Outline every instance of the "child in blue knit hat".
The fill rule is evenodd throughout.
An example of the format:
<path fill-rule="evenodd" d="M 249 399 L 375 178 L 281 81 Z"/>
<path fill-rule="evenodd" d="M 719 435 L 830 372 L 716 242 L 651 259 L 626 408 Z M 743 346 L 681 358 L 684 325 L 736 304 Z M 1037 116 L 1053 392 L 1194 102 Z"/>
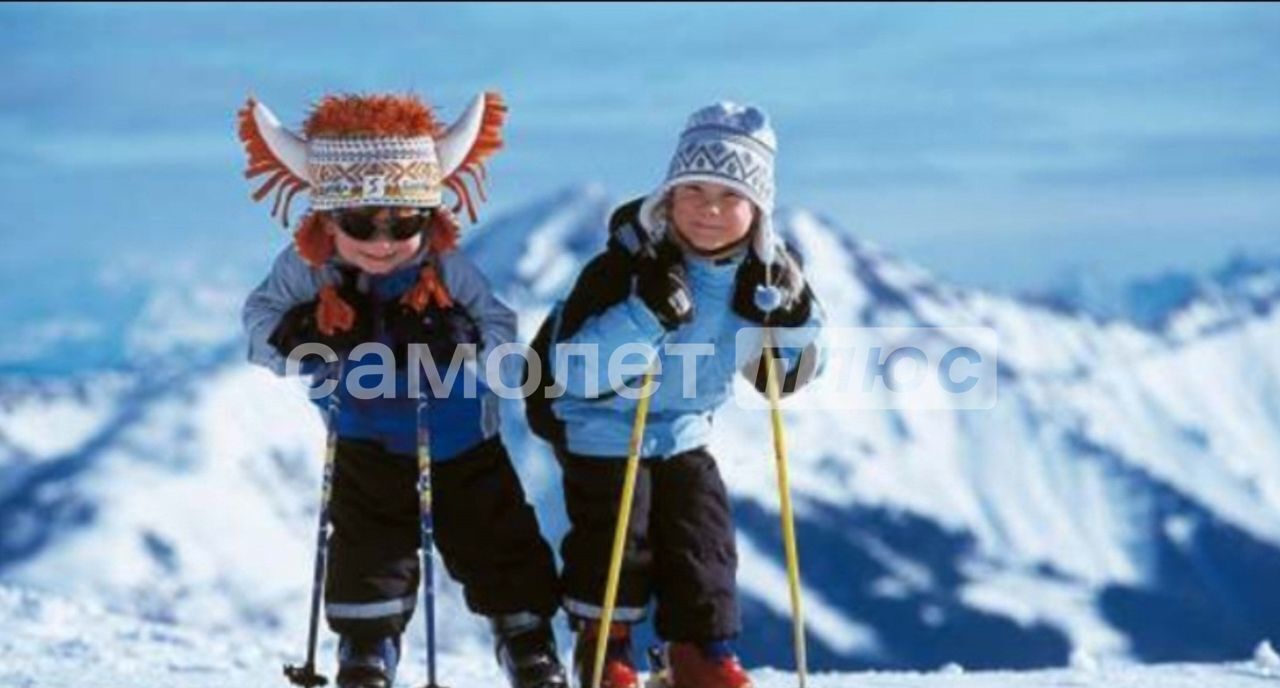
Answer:
<path fill-rule="evenodd" d="M 634 688 L 638 683 L 630 647 L 631 626 L 645 619 L 650 601 L 655 601 L 655 628 L 665 645 L 675 688 L 743 688 L 751 683 L 730 644 L 741 629 L 735 582 L 737 559 L 728 494 L 708 446 L 713 412 L 728 399 L 739 367 L 735 345 L 741 329 L 775 327 L 785 393 L 807 383 L 821 363 L 815 340 L 823 315 L 795 257 L 773 231 L 775 134 L 766 115 L 758 108 L 723 102 L 695 111 L 684 128 L 664 182 L 653 193 L 620 206 L 611 216 L 609 248 L 585 266 L 569 296 L 552 311 L 533 345 L 544 361 L 544 380 L 553 377 L 564 387 L 562 396 L 535 395 L 526 401 L 531 428 L 552 443 L 561 464 L 570 528 L 562 543 L 564 603 L 579 633 L 574 666 L 581 686 L 591 682 L 596 638 L 607 632 L 608 651 L 603 683 L 606 688 Z M 614 618 L 611 628 L 600 629 L 601 608 L 637 398 L 610 384 L 607 365 L 592 366 L 588 356 L 557 357 L 551 350 L 567 345 L 598 347 L 597 362 L 605 362 L 622 347 L 650 346 L 649 365 L 660 365 L 659 384 L 651 397 Z M 690 367 L 669 345 L 713 346 Z M 742 370 L 763 391 L 758 364 Z"/>

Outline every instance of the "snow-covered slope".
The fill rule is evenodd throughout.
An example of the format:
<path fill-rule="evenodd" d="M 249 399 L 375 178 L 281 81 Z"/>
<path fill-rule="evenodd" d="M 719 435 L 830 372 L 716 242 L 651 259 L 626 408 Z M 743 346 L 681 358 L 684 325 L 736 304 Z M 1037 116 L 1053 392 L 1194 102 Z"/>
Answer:
<path fill-rule="evenodd" d="M 9 688 L 117 688 L 127 686 L 150 688 L 276 688 L 287 684 L 281 673 L 282 664 L 299 664 L 299 656 L 272 639 L 241 631 L 214 635 L 199 629 L 138 619 L 83 600 L 63 598 L 0 585 L 0 617 L 5 620 L 5 634 L 0 639 L 0 684 Z M 1096 686 L 1110 688 L 1247 688 L 1272 684 L 1280 675 L 1280 660 L 1268 643 L 1259 645 L 1252 660 L 1218 665 L 1173 664 L 1144 666 L 1102 664 L 1082 656 L 1070 668 L 1035 672 L 967 672 L 956 664 L 932 673 L 845 673 L 821 672 L 808 676 L 812 688 L 1038 688 Z M 448 686 L 499 686 L 503 680 L 485 653 L 445 652 L 440 658 L 439 681 Z M 752 671 L 756 688 L 792 688 L 798 683 L 795 674 L 769 669 Z M 426 678 L 421 656 L 411 648 L 399 672 L 398 685 L 421 685 Z M 332 678 L 332 672 L 322 666 L 321 673 Z"/>
<path fill-rule="evenodd" d="M 787 418 L 813 667 L 935 669 L 953 661 L 972 669 L 1065 666 L 1074 652 L 1109 662 L 1124 660 L 1222 660 L 1243 658 L 1261 638 L 1280 635 L 1280 426 L 1280 356 L 1270 344 L 1280 332 L 1273 290 L 1280 270 L 1250 272 L 1251 305 L 1209 296 L 1190 300 L 1161 328 L 943 283 L 902 258 L 850 236 L 829 219 L 791 210 L 777 218 L 808 258 L 809 272 L 834 324 L 849 326 L 985 326 L 999 334 L 1000 398 L 993 410 L 788 411 Z M 247 284 L 219 292 L 202 281 L 193 294 L 167 292 L 120 335 L 137 343 L 138 365 L 123 371 L 65 379 L 6 378 L 0 384 L 0 582 L 100 602 L 117 612 L 183 628 L 253 633 L 282 645 L 299 644 L 304 632 L 322 435 L 318 418 L 294 382 L 278 380 L 245 364 L 233 312 Z M 714 445 L 736 503 L 746 630 L 740 648 L 752 665 L 790 666 L 789 630 L 768 426 L 755 411 L 730 406 L 721 413 Z M 464 246 L 520 315 L 526 340 L 586 259 L 603 245 L 606 213 L 616 201 L 597 187 L 567 191 L 490 222 Z M 564 530 L 557 469 L 543 446 L 523 430 L 517 404 L 507 407 L 507 438 L 552 540 Z M 483 625 L 464 611 L 457 589 L 446 581 L 442 591 L 444 653 L 489 660 Z M 910 677 L 885 677 L 886 685 L 915 685 Z M 221 338 L 208 332 L 209 323 L 224 323 Z"/>

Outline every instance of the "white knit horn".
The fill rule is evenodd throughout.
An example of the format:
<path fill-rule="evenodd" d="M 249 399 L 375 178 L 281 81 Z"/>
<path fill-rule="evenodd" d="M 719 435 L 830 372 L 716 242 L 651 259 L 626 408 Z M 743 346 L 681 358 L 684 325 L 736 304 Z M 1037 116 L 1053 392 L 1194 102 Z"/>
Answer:
<path fill-rule="evenodd" d="M 447 178 L 455 172 L 465 159 L 480 133 L 482 125 L 486 101 L 485 93 L 482 93 L 474 97 L 460 117 L 449 127 L 436 143 L 437 155 L 441 166 L 442 176 Z"/>
<path fill-rule="evenodd" d="M 254 101 L 252 114 L 259 133 L 271 152 L 288 170 L 292 174 L 301 180 L 311 184 L 307 167 L 307 145 L 304 139 L 285 128 L 271 110 L 261 102 Z"/>
<path fill-rule="evenodd" d="M 256 202 L 275 194 L 271 214 L 287 226 L 290 203 L 293 197 L 311 186 L 307 166 L 308 153 L 305 141 L 283 127 L 270 110 L 250 96 L 243 107 L 237 111 L 237 133 L 247 158 L 247 165 L 244 174 L 247 179 L 261 178 L 258 189 L 251 196 Z"/>

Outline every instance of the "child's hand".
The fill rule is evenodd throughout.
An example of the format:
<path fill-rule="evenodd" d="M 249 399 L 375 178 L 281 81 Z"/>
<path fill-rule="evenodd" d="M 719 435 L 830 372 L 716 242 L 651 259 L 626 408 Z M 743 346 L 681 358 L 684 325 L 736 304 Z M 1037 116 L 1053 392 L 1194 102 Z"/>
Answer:
<path fill-rule="evenodd" d="M 409 362 L 409 344 L 426 344 L 433 362 L 447 366 L 452 359 L 458 344 L 474 344 L 478 346 L 481 342 L 481 335 L 477 325 L 464 308 L 456 305 L 448 308 L 419 313 L 398 301 L 388 302 L 384 314 L 386 330 L 398 359 L 397 366 Z"/>
<path fill-rule="evenodd" d="M 324 321 L 320 313 L 326 307 L 332 308 L 336 304 L 325 304 L 323 297 L 297 304 L 285 313 L 268 340 L 282 355 L 287 356 L 298 346 L 308 343 L 320 343 L 341 354 L 370 339 L 367 297 L 356 289 L 354 273 L 344 272 L 342 279 L 335 287 L 336 297 L 342 301 L 338 306 L 350 316 L 350 322 L 337 325 Z"/>
<path fill-rule="evenodd" d="M 665 329 L 669 331 L 691 321 L 694 316 L 694 305 L 681 252 L 679 248 L 669 241 L 663 241 L 651 250 L 643 251 L 635 257 L 635 293 L 656 317 Z"/>
<path fill-rule="evenodd" d="M 779 245 L 775 252 L 775 260 L 769 267 L 767 276 L 766 266 L 751 250 L 738 270 L 733 306 L 733 310 L 742 317 L 754 323 L 787 327 L 800 327 L 809 321 L 812 301 L 812 294 L 806 283 L 800 263 L 784 246 Z M 771 297 L 777 303 L 766 303 Z M 774 289 L 766 291 L 769 286 Z"/>

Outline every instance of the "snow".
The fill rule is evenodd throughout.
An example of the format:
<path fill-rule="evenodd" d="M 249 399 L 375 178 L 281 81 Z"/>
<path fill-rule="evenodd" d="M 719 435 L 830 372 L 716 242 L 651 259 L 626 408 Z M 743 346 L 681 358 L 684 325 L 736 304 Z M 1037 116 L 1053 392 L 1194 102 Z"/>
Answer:
<path fill-rule="evenodd" d="M 212 635 L 178 625 L 140 620 L 82 600 L 73 600 L 9 586 L 0 586 L 0 612 L 5 632 L 0 638 L 0 684 L 8 688 L 120 688 L 224 688 L 232 685 L 245 688 L 271 688 L 289 685 L 280 672 L 284 663 L 299 664 L 305 656 L 304 634 L 289 638 L 230 632 Z M 1082 661 L 1067 669 L 1032 672 L 973 672 L 952 664 L 933 672 L 812 673 L 806 684 L 815 688 L 1045 688 L 1091 686 L 1112 688 L 1250 688 L 1269 684 L 1267 677 L 1276 675 L 1275 653 L 1267 646 L 1269 658 L 1249 662 L 1215 665 L 1100 666 Z M 487 649 L 473 646 L 465 652 L 446 652 L 438 656 L 438 676 L 443 685 L 464 687 L 504 685 Z M 414 642 L 401 666 L 397 686 L 420 686 L 425 676 L 419 636 L 408 639 Z M 751 671 L 756 688 L 794 688 L 799 680 L 793 672 L 764 668 Z M 319 672 L 333 678 L 332 645 L 324 645 L 318 655 Z"/>
<path fill-rule="evenodd" d="M 1254 653 L 1254 663 L 1261 669 L 1271 672 L 1280 672 L 1280 656 L 1271 644 L 1270 640 L 1265 640 L 1259 643 Z"/>
<path fill-rule="evenodd" d="M 189 686 L 193 687 L 236 685 L 271 685 L 262 669 L 280 663 L 283 648 L 273 648 L 269 643 L 246 642 L 244 638 L 219 637 L 166 624 L 150 622 L 115 613 L 89 602 L 42 595 L 29 590 L 0 586 L 0 618 L 4 618 L 5 633 L 0 640 L 0 652 L 5 660 L 0 666 L 0 685 L 15 688 L 32 688 L 62 686 Z"/>
<path fill-rule="evenodd" d="M 961 590 L 960 597 L 973 607 L 999 613 L 1027 627 L 1039 622 L 1047 622 L 1068 632 L 1075 646 L 1067 663 L 1072 664 L 1077 654 L 1088 657 L 1101 656 L 1117 657 L 1125 655 L 1129 648 L 1126 638 L 1106 623 L 1100 612 L 1092 603 L 1096 588 L 1069 581 L 1048 580 L 1031 572 L 1008 569 L 980 573 L 973 569 L 974 579 Z"/>
<path fill-rule="evenodd" d="M 81 399 L 71 395 L 51 397 L 31 395 L 19 400 L 11 401 L 0 415 L 0 436 L 8 446 L 14 457 L 19 456 L 36 461 L 68 452 L 85 441 L 107 419 L 111 400 L 100 395 L 92 399 Z"/>
<path fill-rule="evenodd" d="M 1077 648 L 1072 651 L 1069 661 L 1069 666 L 1083 673 L 1096 673 L 1099 667 L 1097 660 L 1087 651 Z"/>

